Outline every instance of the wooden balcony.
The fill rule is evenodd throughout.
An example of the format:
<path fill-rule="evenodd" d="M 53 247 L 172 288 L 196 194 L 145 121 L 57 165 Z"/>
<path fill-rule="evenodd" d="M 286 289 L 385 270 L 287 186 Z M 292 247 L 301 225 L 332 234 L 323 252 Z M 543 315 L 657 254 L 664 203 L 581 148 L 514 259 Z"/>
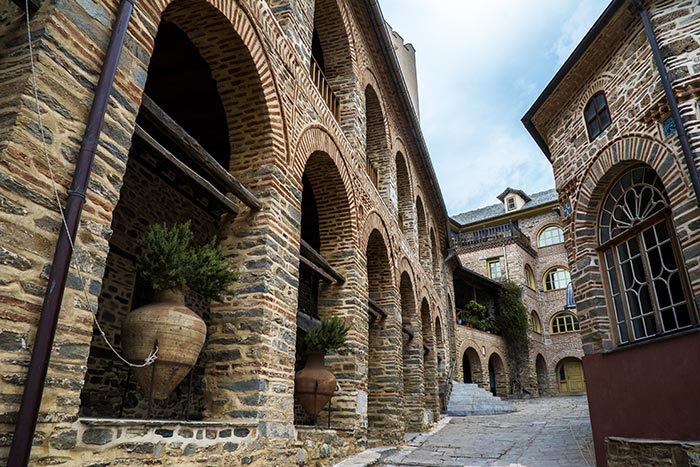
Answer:
<path fill-rule="evenodd" d="M 366 163 L 366 171 L 370 179 L 376 188 L 379 189 L 379 182 L 378 184 L 379 178 L 378 171 L 374 164 L 372 164 L 367 158 Z"/>
<path fill-rule="evenodd" d="M 464 232 L 451 236 L 452 247 L 457 251 L 461 251 L 499 244 L 511 241 L 515 241 L 525 248 L 532 249 L 529 238 L 519 229 L 515 223 L 507 223 L 474 231 Z"/>
<path fill-rule="evenodd" d="M 313 57 L 311 59 L 311 70 L 310 68 L 311 77 L 315 85 L 322 97 L 326 105 L 333 115 L 336 121 L 340 122 L 340 100 L 332 90 L 327 80 L 320 67 Z"/>

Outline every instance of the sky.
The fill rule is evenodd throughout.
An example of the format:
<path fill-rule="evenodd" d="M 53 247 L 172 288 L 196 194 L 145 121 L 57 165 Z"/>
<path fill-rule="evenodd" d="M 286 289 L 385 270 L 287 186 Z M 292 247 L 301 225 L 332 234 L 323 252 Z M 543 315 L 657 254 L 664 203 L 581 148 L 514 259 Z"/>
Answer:
<path fill-rule="evenodd" d="M 454 215 L 498 202 L 496 197 L 508 186 L 532 193 L 554 188 L 551 165 L 519 121 L 608 4 L 610 0 L 440 0 L 379 0 L 385 20 L 416 50 L 421 125 L 449 214 Z"/>

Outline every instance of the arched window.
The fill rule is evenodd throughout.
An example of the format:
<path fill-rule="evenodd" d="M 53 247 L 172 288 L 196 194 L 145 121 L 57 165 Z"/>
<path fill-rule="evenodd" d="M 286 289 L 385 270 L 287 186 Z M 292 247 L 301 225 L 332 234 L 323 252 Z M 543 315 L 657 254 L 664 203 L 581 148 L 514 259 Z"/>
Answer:
<path fill-rule="evenodd" d="M 555 266 L 547 271 L 544 277 L 544 290 L 548 291 L 560 289 L 565 289 L 570 281 L 571 281 L 569 271 L 563 267 L 559 266 Z"/>
<path fill-rule="evenodd" d="M 550 324 L 550 330 L 551 334 L 558 334 L 570 332 L 575 332 L 580 330 L 579 322 L 576 316 L 569 312 L 561 312 L 552 317 Z"/>
<path fill-rule="evenodd" d="M 589 140 L 592 141 L 606 129 L 611 123 L 611 119 L 605 93 L 601 91 L 592 96 L 586 105 L 584 111 L 584 116 L 589 137 Z"/>
<path fill-rule="evenodd" d="M 525 265 L 524 269 L 525 273 L 526 285 L 532 289 L 535 289 L 536 286 L 535 281 L 534 274 L 530 266 L 529 265 Z"/>
<path fill-rule="evenodd" d="M 536 333 L 541 334 L 542 332 L 542 327 L 540 319 L 536 311 L 532 310 L 529 317 L 529 326 L 530 330 Z"/>
<path fill-rule="evenodd" d="M 599 217 L 599 241 L 607 282 L 606 287 L 617 330 L 618 343 L 623 344 L 686 328 L 696 324 L 696 319 L 688 304 L 692 303 L 687 290 L 687 284 L 678 247 L 668 213 L 668 201 L 663 184 L 656 173 L 648 167 L 636 167 L 625 173 L 612 185 L 603 202 Z"/>
<path fill-rule="evenodd" d="M 563 243 L 564 241 L 564 235 L 563 231 L 561 227 L 557 225 L 550 225 L 541 230 L 538 236 L 538 247 L 543 247 Z"/>

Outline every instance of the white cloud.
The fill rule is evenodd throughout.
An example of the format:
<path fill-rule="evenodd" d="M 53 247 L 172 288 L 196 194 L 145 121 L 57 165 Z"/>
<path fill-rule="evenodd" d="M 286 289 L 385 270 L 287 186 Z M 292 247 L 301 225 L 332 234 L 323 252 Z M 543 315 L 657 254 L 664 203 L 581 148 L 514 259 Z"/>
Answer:
<path fill-rule="evenodd" d="M 551 167 L 520 123 L 521 117 L 604 8 L 607 0 L 492 0 L 488 2 L 456 0 L 429 2 L 422 0 L 380 0 L 384 16 L 396 31 L 416 48 L 422 126 L 448 210 L 452 214 L 497 202 L 496 196 L 508 185 L 532 192 L 553 187 Z"/>

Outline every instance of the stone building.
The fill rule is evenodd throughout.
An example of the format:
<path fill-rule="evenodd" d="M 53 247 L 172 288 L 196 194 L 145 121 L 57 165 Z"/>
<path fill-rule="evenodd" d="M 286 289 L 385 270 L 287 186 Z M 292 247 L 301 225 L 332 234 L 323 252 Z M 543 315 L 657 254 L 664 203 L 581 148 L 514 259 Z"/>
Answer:
<path fill-rule="evenodd" d="M 405 432 L 428 428 L 438 415 L 449 372 L 454 366 L 453 262 L 444 262 L 449 243 L 448 218 L 414 109 L 377 2 L 370 0 L 144 0 L 132 4 L 128 1 L 29 1 L 33 67 L 28 44 L 23 1 L 0 0 L 0 373 L 0 459 L 6 460 L 13 440 L 11 465 L 20 465 L 31 447 L 31 465 L 323 465 L 374 442 L 399 443 Z M 187 302 L 207 320 L 206 345 L 194 370 L 165 401 L 148 401 L 107 342 L 119 351 L 123 316 L 147 299 L 135 267 L 135 241 L 151 223 L 188 221 L 201 242 L 215 236 L 239 274 L 234 296 L 210 304 L 191 294 Z M 347 348 L 326 357 L 329 368 L 338 376 L 338 388 L 321 430 L 295 410 L 294 374 L 303 362 L 298 340 L 316 319 L 330 316 L 340 316 L 351 328 Z M 75 245 L 76 268 L 69 269 L 65 289 L 55 279 L 68 254 L 55 246 L 63 225 L 57 203 L 80 206 L 82 191 L 69 188 L 92 144 L 97 146 Z M 92 135 L 91 102 L 99 100 L 98 78 L 113 63 L 117 68 L 101 134 Z M 45 381 L 41 375 L 41 348 L 51 352 Z M 35 433 L 32 429 L 32 396 L 41 401 Z M 49 308 L 60 309 L 53 343 Z M 123 44 L 117 32 L 122 24 L 128 24 Z M 106 340 L 95 329 L 94 318 L 101 324 Z"/>
<path fill-rule="evenodd" d="M 700 18 L 697 0 L 614 0 L 610 4 L 523 118 L 524 124 L 552 164 L 557 190 L 564 207 L 566 240 L 584 350 L 583 362 L 598 466 L 661 465 L 695 465 L 700 449 L 700 414 L 700 342 L 697 303 L 700 292 L 700 186 L 696 169 L 700 152 Z"/>
<path fill-rule="evenodd" d="M 543 395 L 585 391 L 581 361 L 583 354 L 575 305 L 567 302 L 567 290 L 570 284 L 566 251 L 564 245 L 563 221 L 556 191 L 550 190 L 529 195 L 520 190 L 508 188 L 499 197 L 499 203 L 456 215 L 451 218 L 452 241 L 454 249 L 464 267 L 494 281 L 508 280 L 520 285 L 523 291 L 522 300 L 529 312 L 530 324 L 530 348 L 524 373 L 517 377 L 507 372 L 506 377 L 511 385 L 521 386 L 526 394 Z M 504 361 L 506 346 L 501 337 L 459 325 L 456 332 L 457 357 L 462 363 L 459 375 L 466 382 L 478 381 L 493 387 L 496 383 L 500 361 L 485 359 L 479 350 L 484 346 L 483 342 L 499 341 L 499 357 Z M 457 295 L 456 310 L 462 309 L 470 298 Z M 480 379 L 478 368 L 487 368 L 490 380 Z M 474 296 L 481 303 L 483 298 Z"/>

